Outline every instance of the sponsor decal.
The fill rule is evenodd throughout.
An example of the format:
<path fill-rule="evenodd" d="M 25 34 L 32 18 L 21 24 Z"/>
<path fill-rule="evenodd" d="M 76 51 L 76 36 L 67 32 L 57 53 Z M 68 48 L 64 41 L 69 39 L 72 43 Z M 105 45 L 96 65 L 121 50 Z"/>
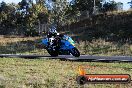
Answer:
<path fill-rule="evenodd" d="M 129 74 L 87 74 L 85 70 L 85 69 L 89 67 L 87 66 L 83 67 L 85 66 L 79 66 L 79 77 L 78 75 L 76 80 L 78 84 L 93 83 L 130 83 L 131 82 L 131 78 Z"/>

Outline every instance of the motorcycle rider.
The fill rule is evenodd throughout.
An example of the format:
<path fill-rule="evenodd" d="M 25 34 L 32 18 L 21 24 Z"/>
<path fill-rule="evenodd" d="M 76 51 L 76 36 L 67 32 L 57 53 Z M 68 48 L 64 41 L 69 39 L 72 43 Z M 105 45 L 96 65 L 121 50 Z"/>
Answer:
<path fill-rule="evenodd" d="M 64 35 L 61 34 L 56 31 L 56 27 L 51 27 L 48 32 L 47 37 L 48 39 L 52 38 L 53 39 L 53 43 L 52 46 L 57 46 L 58 49 L 60 46 L 61 41 L 60 43 L 60 41 L 63 37 Z M 50 46 L 50 42 L 51 42 L 49 39 L 49 44 Z"/>
<path fill-rule="evenodd" d="M 60 34 L 56 31 L 56 28 L 52 26 L 51 30 L 50 28 L 46 35 L 47 37 L 44 39 L 42 39 L 42 42 L 45 46 L 45 48 L 51 56 L 66 55 L 70 55 L 71 54 L 76 57 L 79 57 L 80 56 L 80 52 L 75 48 L 77 47 L 74 47 L 74 42 L 70 37 L 66 35 Z"/>

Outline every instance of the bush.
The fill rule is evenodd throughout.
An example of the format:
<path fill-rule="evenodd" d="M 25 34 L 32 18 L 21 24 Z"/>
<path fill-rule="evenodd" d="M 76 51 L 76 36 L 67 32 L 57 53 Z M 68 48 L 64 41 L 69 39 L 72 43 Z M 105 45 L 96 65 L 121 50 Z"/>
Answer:
<path fill-rule="evenodd" d="M 35 37 L 33 36 L 38 36 L 40 34 L 35 30 L 29 30 L 25 32 L 26 37 L 27 36 L 30 36 Z"/>

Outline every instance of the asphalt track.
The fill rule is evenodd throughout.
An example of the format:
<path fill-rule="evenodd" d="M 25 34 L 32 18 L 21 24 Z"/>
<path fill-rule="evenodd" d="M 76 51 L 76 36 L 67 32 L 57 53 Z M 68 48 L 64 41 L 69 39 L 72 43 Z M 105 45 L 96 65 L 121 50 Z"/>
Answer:
<path fill-rule="evenodd" d="M 78 61 L 101 61 L 108 62 L 111 61 L 109 62 L 113 61 L 126 62 L 132 62 L 132 56 L 102 56 L 88 55 L 82 55 L 79 57 L 75 57 L 71 55 L 60 55 L 57 57 L 52 57 L 48 55 L 28 55 L 14 54 L 0 54 L 0 57 L 8 57 L 23 58 L 27 58 L 31 59 L 38 58 L 43 58 L 47 59 L 45 58 L 59 59 L 69 60 Z"/>

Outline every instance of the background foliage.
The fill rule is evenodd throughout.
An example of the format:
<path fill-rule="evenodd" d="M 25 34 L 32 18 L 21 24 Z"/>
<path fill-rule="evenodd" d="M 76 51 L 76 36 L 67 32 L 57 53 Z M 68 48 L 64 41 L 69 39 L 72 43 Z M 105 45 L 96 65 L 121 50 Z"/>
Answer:
<path fill-rule="evenodd" d="M 34 3 L 33 0 L 23 0 L 17 4 L 11 3 L 0 2 L 0 34 L 3 35 L 16 35 L 37 36 L 43 31 L 45 23 L 49 28 L 49 25 L 54 23 L 57 24 L 57 27 L 63 26 L 75 22 L 76 17 L 80 16 L 81 15 L 83 11 L 89 13 L 89 16 L 95 15 L 93 13 L 94 7 L 96 7 L 100 13 L 105 13 L 105 12 L 117 10 L 117 3 L 113 1 L 109 2 L 107 2 L 104 0 L 96 0 L 94 4 L 94 0 L 71 0 L 70 2 L 66 0 L 36 0 Z M 131 5 L 131 2 L 128 3 Z M 42 24 L 42 28 L 41 26 Z"/>

